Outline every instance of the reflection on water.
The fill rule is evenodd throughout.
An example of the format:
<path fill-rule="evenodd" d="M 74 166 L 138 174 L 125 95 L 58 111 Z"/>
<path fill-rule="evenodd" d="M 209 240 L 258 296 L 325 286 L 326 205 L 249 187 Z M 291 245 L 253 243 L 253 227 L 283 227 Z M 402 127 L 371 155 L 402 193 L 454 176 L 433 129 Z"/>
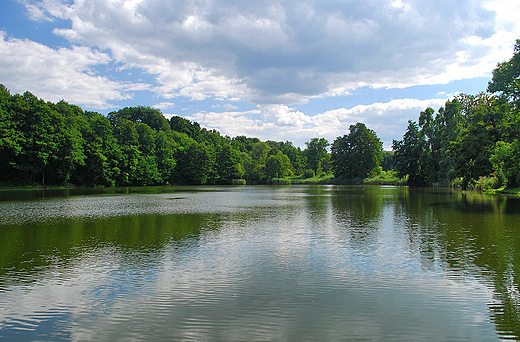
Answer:
<path fill-rule="evenodd" d="M 247 187 L 132 188 L 0 193 L 0 269 L 0 339 L 9 341 L 208 340 L 243 340 L 484 341 L 520 338 L 518 276 L 520 241 L 519 227 L 520 201 L 514 198 L 455 192 L 444 189 L 411 189 L 400 187 L 317 186 Z"/>

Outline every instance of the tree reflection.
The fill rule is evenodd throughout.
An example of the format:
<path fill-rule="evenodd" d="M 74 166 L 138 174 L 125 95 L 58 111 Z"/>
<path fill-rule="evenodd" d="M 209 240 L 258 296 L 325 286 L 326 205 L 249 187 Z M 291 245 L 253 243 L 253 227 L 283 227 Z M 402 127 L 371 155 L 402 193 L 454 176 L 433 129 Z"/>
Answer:
<path fill-rule="evenodd" d="M 335 196 L 333 196 L 331 201 L 335 220 L 339 225 L 339 229 L 343 231 L 352 248 L 365 252 L 376 248 L 381 219 L 383 208 L 383 202 L 384 198 L 380 192 L 382 187 L 366 187 L 355 186 L 351 187 L 338 187 L 335 191 Z"/>
<path fill-rule="evenodd" d="M 504 338 L 520 339 L 520 295 L 519 288 L 520 256 L 520 220 L 519 199 L 499 196 L 490 196 L 474 193 L 458 193 L 453 196 L 446 196 L 442 190 L 422 189 L 410 189 L 406 195 L 401 196 L 396 211 L 396 219 L 403 220 L 410 253 L 420 253 L 421 260 L 428 260 L 427 264 L 445 269 L 448 276 L 457 281 L 463 281 L 468 277 L 474 277 L 493 291 L 494 302 L 489 304 L 491 320 L 495 323 L 498 333 Z"/>
<path fill-rule="evenodd" d="M 120 263 L 138 265 L 141 270 L 156 268 L 161 261 L 161 250 L 168 244 L 174 242 L 181 243 L 185 240 L 196 241 L 200 237 L 201 231 L 207 227 L 214 227 L 219 220 L 213 220 L 210 215 L 185 214 L 187 215 L 142 215 L 115 217 L 94 221 L 77 220 L 46 225 L 42 224 L 35 224 L 0 226 L 0 288 L 15 283 L 23 283 L 27 284 L 42 281 L 43 274 L 50 269 L 58 270 L 76 262 L 87 255 L 94 253 L 108 253 L 117 254 L 117 258 Z M 139 264 L 134 260 L 139 253 Z"/>

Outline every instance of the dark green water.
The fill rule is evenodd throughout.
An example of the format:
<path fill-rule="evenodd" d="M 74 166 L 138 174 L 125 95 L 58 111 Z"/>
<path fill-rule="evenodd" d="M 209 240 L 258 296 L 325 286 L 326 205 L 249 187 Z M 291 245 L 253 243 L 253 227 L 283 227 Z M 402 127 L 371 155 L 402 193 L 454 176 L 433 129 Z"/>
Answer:
<path fill-rule="evenodd" d="M 490 341 L 503 339 L 520 340 L 520 199 L 456 192 L 444 189 L 412 189 L 400 187 L 312 186 L 268 187 L 238 187 L 142 188 L 0 192 L 0 341 L 396 341 Z"/>

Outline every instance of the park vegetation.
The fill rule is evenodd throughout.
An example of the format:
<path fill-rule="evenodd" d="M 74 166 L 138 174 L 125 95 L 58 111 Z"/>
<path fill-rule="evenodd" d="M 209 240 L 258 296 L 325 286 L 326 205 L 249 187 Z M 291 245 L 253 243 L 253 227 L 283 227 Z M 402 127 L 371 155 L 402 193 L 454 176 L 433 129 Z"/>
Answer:
<path fill-rule="evenodd" d="M 295 183 L 370 184 L 406 184 L 414 186 L 459 186 L 465 189 L 481 184 L 495 188 L 505 187 L 516 188 L 520 186 L 520 40 L 516 41 L 513 58 L 497 65 L 486 91 L 475 95 L 461 94 L 448 101 L 436 112 L 430 107 L 419 113 L 418 122 L 410 120 L 402 140 L 393 140 L 392 151 L 383 151 L 382 144 L 376 133 L 361 123 L 349 126 L 349 134 L 338 137 L 330 144 L 325 138 L 310 138 L 303 150 L 289 142 L 264 141 L 244 136 L 230 137 L 175 115 L 169 121 L 158 109 L 147 107 L 131 107 L 112 112 L 105 116 L 62 101 L 57 103 L 47 102 L 28 92 L 12 95 L 5 86 L 0 85 L 0 184 L 4 186 L 29 185 L 58 185 L 69 183 L 86 187 L 213 184 L 291 184 Z"/>

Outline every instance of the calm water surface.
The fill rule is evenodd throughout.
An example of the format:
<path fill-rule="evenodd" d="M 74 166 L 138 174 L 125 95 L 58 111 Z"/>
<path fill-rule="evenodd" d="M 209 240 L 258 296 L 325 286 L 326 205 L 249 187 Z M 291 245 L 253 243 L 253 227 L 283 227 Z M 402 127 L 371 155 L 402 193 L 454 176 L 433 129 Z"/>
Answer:
<path fill-rule="evenodd" d="M 0 192 L 0 341 L 283 341 L 489 341 L 505 339 L 520 340 L 520 202 L 518 198 L 464 193 L 443 189 L 412 189 L 401 187 L 319 186 L 245 187 L 178 187 Z"/>

